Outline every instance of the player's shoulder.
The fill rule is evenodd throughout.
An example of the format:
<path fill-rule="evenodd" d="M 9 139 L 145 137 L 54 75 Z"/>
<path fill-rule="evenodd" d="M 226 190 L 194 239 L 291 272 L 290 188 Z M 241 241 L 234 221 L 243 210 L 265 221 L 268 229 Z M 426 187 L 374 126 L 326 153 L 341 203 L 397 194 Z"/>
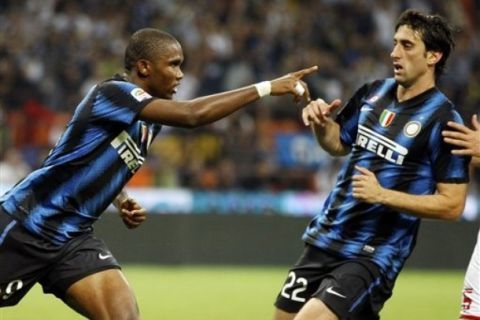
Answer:
<path fill-rule="evenodd" d="M 127 91 L 131 90 L 137 87 L 136 85 L 128 81 L 124 76 L 117 74 L 116 75 L 99 83 L 98 86 L 99 89 L 105 91 L 119 89 L 123 89 L 121 90 Z"/>
<path fill-rule="evenodd" d="M 152 98 L 152 96 L 146 92 L 146 91 L 135 84 L 129 81 L 124 77 L 120 75 L 115 75 L 114 77 L 106 80 L 102 82 L 98 85 L 100 92 L 107 96 L 112 96 L 118 94 L 122 94 L 126 96 L 130 96 L 139 102 Z"/>
<path fill-rule="evenodd" d="M 395 87 L 396 85 L 396 80 L 393 78 L 384 78 L 382 79 L 377 79 L 367 82 L 366 85 L 372 88 L 376 88 L 384 86 Z"/>
<path fill-rule="evenodd" d="M 367 82 L 357 91 L 357 94 L 363 96 L 364 100 L 374 102 L 378 100 L 396 88 L 396 83 L 395 79 L 391 78 L 385 78 L 383 79 L 378 79 Z"/>
<path fill-rule="evenodd" d="M 442 91 L 437 88 L 434 88 L 430 98 L 436 108 L 434 115 L 439 119 L 449 120 L 462 121 L 462 119 L 455 105 Z"/>
<path fill-rule="evenodd" d="M 464 122 L 463 118 L 455 107 L 455 105 L 444 95 L 440 91 L 430 96 L 430 101 L 426 101 L 424 105 L 423 114 L 427 115 L 426 118 L 426 122 L 434 128 L 441 129 L 446 126 L 447 122 L 452 121 L 463 124 Z M 438 131 L 434 130 L 431 130 L 432 134 L 434 134 Z"/>

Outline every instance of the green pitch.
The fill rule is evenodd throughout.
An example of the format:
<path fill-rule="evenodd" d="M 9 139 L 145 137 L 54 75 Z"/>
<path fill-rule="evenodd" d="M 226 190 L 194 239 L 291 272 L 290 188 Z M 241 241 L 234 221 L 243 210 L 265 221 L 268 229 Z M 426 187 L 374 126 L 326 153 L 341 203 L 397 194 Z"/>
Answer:
<path fill-rule="evenodd" d="M 268 320 L 272 318 L 273 307 L 272 303 L 286 275 L 287 267 L 225 267 L 215 266 L 189 267 L 131 266 L 124 266 L 124 272 L 135 290 L 140 307 L 143 320 L 171 319 L 176 320 Z M 457 319 L 460 300 L 460 292 L 463 279 L 463 272 L 410 271 L 406 270 L 399 278 L 393 296 L 387 303 L 382 313 L 382 320 L 401 320 L 424 319 L 448 320 Z M 66 307 L 52 295 L 43 295 L 40 287 L 36 285 L 17 307 L 0 309 L 0 320 L 74 320 L 84 319 Z"/>

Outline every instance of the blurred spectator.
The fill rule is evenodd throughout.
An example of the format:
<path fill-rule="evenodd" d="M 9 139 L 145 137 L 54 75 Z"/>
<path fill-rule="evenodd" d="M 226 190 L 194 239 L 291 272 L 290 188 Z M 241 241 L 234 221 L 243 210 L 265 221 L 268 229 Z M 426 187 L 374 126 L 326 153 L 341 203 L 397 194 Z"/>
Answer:
<path fill-rule="evenodd" d="M 12 186 L 25 177 L 29 173 L 31 169 L 28 165 L 23 159 L 21 154 L 18 150 L 13 148 L 9 148 L 4 151 L 1 158 L 0 163 L 0 184 Z"/>

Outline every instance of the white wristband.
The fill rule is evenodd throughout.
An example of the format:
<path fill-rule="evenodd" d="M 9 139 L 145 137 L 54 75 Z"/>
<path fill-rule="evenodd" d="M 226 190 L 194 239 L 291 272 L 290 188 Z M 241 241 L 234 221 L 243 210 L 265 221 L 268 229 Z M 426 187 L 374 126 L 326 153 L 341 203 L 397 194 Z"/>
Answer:
<path fill-rule="evenodd" d="M 271 91 L 271 82 L 269 81 L 264 81 L 254 85 L 260 98 L 265 96 L 270 95 Z"/>
<path fill-rule="evenodd" d="M 305 94 L 305 89 L 300 82 L 297 81 L 295 88 L 296 93 L 300 96 L 303 96 L 304 92 Z"/>

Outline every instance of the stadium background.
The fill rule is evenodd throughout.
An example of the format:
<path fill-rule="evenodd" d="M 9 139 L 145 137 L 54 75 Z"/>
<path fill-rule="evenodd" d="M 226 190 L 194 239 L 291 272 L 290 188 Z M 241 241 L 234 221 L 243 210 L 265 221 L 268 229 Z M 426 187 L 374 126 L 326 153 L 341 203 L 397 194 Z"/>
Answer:
<path fill-rule="evenodd" d="M 230 89 L 278 76 L 286 72 L 316 64 L 320 71 L 307 79 L 313 97 L 348 99 L 364 81 L 390 76 L 392 69 L 389 56 L 395 19 L 404 8 L 412 7 L 445 15 L 462 30 L 456 36 L 457 47 L 449 62 L 449 69 L 438 85 L 451 98 L 467 121 L 480 107 L 480 3 L 474 0 L 448 1 L 294 0 L 258 1 L 115 0 L 105 1 L 41 0 L 2 0 L 0 6 L 0 193 L 37 167 L 59 137 L 79 100 L 93 84 L 122 71 L 122 56 L 129 34 L 142 27 L 156 27 L 172 33 L 182 42 L 185 56 L 184 79 L 175 99 L 185 99 Z M 125 231 L 114 215 L 108 214 L 98 223 L 97 230 L 122 262 L 162 265 L 290 265 L 301 249 L 300 235 L 310 217 L 318 211 L 334 180 L 342 159 L 331 158 L 316 147 L 310 133 L 301 123 L 299 115 L 302 107 L 285 98 L 268 97 L 217 123 L 193 130 L 165 127 L 151 147 L 151 156 L 129 185 L 129 190 L 151 213 L 148 222 L 137 231 Z M 476 238 L 480 208 L 480 174 L 473 171 L 469 198 L 463 221 L 455 223 L 424 221 L 416 251 L 406 269 L 454 269 L 463 273 Z"/>

